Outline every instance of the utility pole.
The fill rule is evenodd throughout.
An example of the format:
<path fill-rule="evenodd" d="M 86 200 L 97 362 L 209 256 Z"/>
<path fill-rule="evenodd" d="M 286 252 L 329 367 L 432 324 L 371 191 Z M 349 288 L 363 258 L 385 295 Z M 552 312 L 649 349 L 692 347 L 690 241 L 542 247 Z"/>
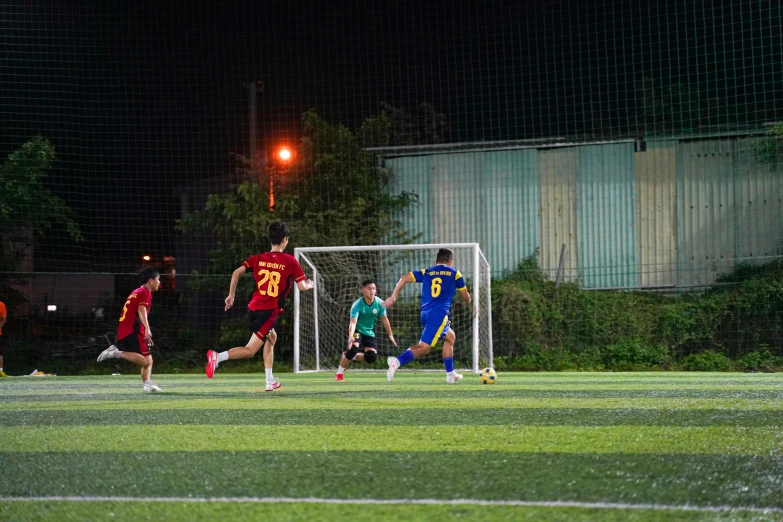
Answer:
<path fill-rule="evenodd" d="M 243 83 L 243 86 L 247 89 L 249 102 L 248 108 L 249 112 L 249 159 L 253 166 L 253 170 L 257 170 L 260 164 L 257 151 L 258 142 L 257 133 L 257 93 L 264 91 L 264 83 L 260 80 L 254 80 L 256 81 Z"/>

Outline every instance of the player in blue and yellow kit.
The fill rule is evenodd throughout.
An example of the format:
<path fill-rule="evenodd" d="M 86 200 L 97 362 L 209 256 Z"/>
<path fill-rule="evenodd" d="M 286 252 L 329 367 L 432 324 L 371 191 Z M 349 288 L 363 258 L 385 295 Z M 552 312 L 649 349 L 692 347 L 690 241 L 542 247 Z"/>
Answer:
<path fill-rule="evenodd" d="M 437 254 L 435 266 L 406 274 L 400 279 L 392 294 L 383 304 L 387 309 L 395 303 L 407 283 L 423 283 L 420 318 L 423 330 L 418 344 L 411 347 L 398 357 L 390 357 L 386 360 L 388 364 L 387 379 L 391 382 L 398 368 L 429 352 L 432 346 L 443 338 L 443 359 L 447 374 L 447 384 L 454 384 L 464 377 L 454 371 L 453 347 L 456 337 L 450 326 L 449 314 L 454 294 L 458 290 L 466 303 L 471 304 L 471 298 L 461 273 L 453 267 L 453 253 L 447 249 L 440 249 Z M 477 311 L 474 306 L 474 316 Z"/>

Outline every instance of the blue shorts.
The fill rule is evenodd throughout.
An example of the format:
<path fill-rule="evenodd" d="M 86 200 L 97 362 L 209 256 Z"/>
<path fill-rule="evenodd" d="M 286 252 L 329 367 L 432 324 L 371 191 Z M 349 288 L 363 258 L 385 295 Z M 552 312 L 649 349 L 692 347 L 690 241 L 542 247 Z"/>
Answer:
<path fill-rule="evenodd" d="M 433 346 L 446 335 L 450 327 L 450 321 L 448 315 L 433 313 L 431 314 L 422 314 L 421 319 L 423 330 L 420 338 L 420 342 Z"/>

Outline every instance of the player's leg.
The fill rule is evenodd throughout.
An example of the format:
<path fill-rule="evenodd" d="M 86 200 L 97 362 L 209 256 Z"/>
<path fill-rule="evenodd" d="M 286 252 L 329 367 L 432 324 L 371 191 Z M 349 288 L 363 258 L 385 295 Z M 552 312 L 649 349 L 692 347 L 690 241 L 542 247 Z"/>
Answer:
<path fill-rule="evenodd" d="M 164 391 L 160 387 L 151 382 L 150 378 L 152 369 L 153 360 L 146 341 L 141 333 L 134 333 L 118 341 L 117 345 L 112 345 L 99 356 L 99 361 L 111 358 L 124 360 L 140 367 L 140 373 L 143 383 L 143 391 L 147 393 Z"/>
<path fill-rule="evenodd" d="M 350 365 L 350 362 L 356 358 L 360 354 L 361 350 L 360 346 L 360 342 L 357 340 L 351 344 L 351 349 L 343 353 L 342 357 L 335 376 L 335 379 L 339 381 L 344 381 L 343 375 Z"/>
<path fill-rule="evenodd" d="M 157 392 L 158 393 L 163 391 L 159 386 L 151 381 L 151 376 L 153 364 L 153 359 L 149 351 L 148 354 L 144 356 L 145 359 L 149 364 L 141 369 L 141 373 L 144 385 L 144 392 L 149 393 Z"/>
<path fill-rule="evenodd" d="M 376 362 L 378 358 L 377 348 L 366 348 L 363 354 L 357 355 L 356 360 L 360 360 L 368 364 L 372 364 Z"/>
<path fill-rule="evenodd" d="M 147 355 L 149 356 L 144 357 L 148 364 L 141 367 L 141 375 L 144 382 L 149 381 L 151 376 L 153 363 L 152 355 Z"/>
<path fill-rule="evenodd" d="M 0 378 L 4 378 L 8 376 L 7 375 L 4 371 L 4 361 L 3 356 L 5 339 L 1 334 L 0 336 Z"/>
<path fill-rule="evenodd" d="M 428 353 L 433 345 L 442 337 L 447 330 L 449 321 L 447 314 L 435 317 L 427 317 L 423 322 L 424 327 L 420 339 L 419 343 L 411 347 L 397 357 L 389 357 L 387 360 L 388 367 L 387 374 L 387 379 L 391 382 L 397 369 Z"/>
<path fill-rule="evenodd" d="M 454 369 L 454 345 L 456 338 L 454 331 L 450 328 L 449 329 L 444 336 L 444 341 L 442 353 L 444 365 L 447 373 L 447 383 L 450 384 L 457 382 L 463 378 L 463 374 L 458 374 Z"/>
<path fill-rule="evenodd" d="M 263 353 L 266 379 L 266 391 L 272 391 L 279 388 L 281 386 L 280 382 L 275 379 L 273 375 L 274 346 L 277 338 L 276 331 L 272 328 L 268 333 L 264 347 Z"/>
<path fill-rule="evenodd" d="M 272 329 L 280 312 L 279 308 L 274 310 L 269 310 L 249 311 L 248 316 L 250 323 L 250 329 L 254 332 L 247 344 L 243 347 L 236 347 L 220 353 L 213 350 L 208 350 L 207 357 L 206 376 L 211 379 L 220 363 L 232 359 L 245 359 L 254 357 L 258 350 L 268 341 L 267 336 Z"/>
<path fill-rule="evenodd" d="M 217 352 L 213 350 L 208 350 L 207 355 L 207 359 L 206 374 L 208 378 L 212 378 L 220 363 L 224 362 L 230 359 L 243 359 L 252 358 L 263 345 L 264 340 L 260 338 L 254 333 L 250 338 L 244 347 L 235 347 L 223 352 Z"/>

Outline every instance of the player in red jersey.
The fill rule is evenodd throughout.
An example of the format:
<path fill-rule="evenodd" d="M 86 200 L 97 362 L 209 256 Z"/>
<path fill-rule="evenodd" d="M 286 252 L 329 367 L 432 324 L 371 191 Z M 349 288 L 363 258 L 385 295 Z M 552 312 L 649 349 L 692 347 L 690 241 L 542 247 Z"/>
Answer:
<path fill-rule="evenodd" d="M 160 392 L 164 391 L 150 380 L 153 362 L 149 349 L 152 344 L 152 334 L 148 321 L 148 314 L 151 307 L 152 293 L 158 290 L 160 285 L 160 277 L 158 271 L 151 267 L 147 267 L 140 272 L 140 280 L 141 286 L 135 290 L 128 296 L 119 319 L 117 334 L 117 345 L 112 345 L 101 353 L 98 358 L 99 362 L 109 359 L 123 359 L 141 367 L 141 375 L 143 382 L 143 389 L 145 393 Z"/>
<path fill-rule="evenodd" d="M 225 300 L 225 310 L 231 308 L 234 302 L 236 287 L 240 276 L 251 269 L 255 282 L 255 287 L 248 308 L 248 316 L 253 334 L 245 347 L 236 347 L 224 352 L 207 351 L 206 376 L 211 379 L 219 364 L 227 360 L 252 358 L 263 344 L 263 355 L 266 374 L 266 391 L 272 391 L 280 387 L 280 383 L 274 378 L 272 373 L 274 348 L 277 336 L 274 327 L 277 320 L 284 310 L 285 301 L 295 281 L 300 291 L 310 290 L 314 286 L 312 280 L 307 280 L 300 265 L 294 257 L 284 252 L 289 240 L 290 232 L 286 224 L 278 220 L 268 226 L 268 235 L 272 247 L 270 252 L 251 256 L 238 268 L 233 272 L 228 296 Z"/>

